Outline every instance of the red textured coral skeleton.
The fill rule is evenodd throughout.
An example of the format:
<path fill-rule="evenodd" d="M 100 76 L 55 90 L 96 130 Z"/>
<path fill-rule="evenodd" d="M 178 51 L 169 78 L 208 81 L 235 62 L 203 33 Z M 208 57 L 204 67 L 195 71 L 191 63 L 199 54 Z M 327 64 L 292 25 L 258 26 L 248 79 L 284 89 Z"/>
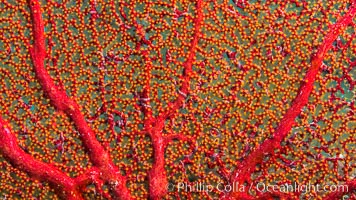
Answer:
<path fill-rule="evenodd" d="M 80 136 L 82 143 L 88 154 L 92 166 L 84 171 L 80 176 L 72 177 L 63 172 L 54 165 L 40 161 L 26 152 L 20 147 L 9 123 L 0 118 L 0 150 L 5 159 L 11 163 L 14 167 L 29 174 L 33 178 L 49 183 L 51 187 L 55 188 L 57 194 L 64 199 L 83 199 L 82 194 L 88 184 L 94 184 L 97 190 L 104 198 L 123 199 L 135 199 L 128 187 L 128 177 L 123 175 L 119 166 L 114 164 L 112 156 L 102 143 L 98 141 L 95 132 L 82 112 L 81 106 L 54 82 L 45 65 L 46 54 L 46 42 L 45 27 L 42 17 L 42 10 L 39 2 L 35 0 L 29 0 L 28 3 L 31 13 L 33 44 L 29 50 L 36 77 L 46 95 L 58 112 L 65 113 L 73 123 Z M 192 36 L 189 40 L 189 47 L 180 77 L 180 84 L 174 101 L 168 103 L 167 107 L 158 114 L 154 115 L 151 106 L 152 93 L 150 84 L 152 65 L 154 59 L 146 49 L 141 51 L 142 56 L 145 61 L 145 78 L 142 91 L 138 93 L 139 105 L 138 109 L 144 114 L 142 134 L 149 136 L 152 143 L 153 153 L 152 165 L 147 173 L 148 187 L 148 199 L 161 199 L 167 195 L 169 183 L 166 169 L 165 152 L 168 145 L 175 140 L 185 141 L 189 143 L 191 152 L 198 137 L 175 133 L 164 134 L 165 127 L 168 120 L 173 119 L 185 105 L 187 97 L 191 93 L 190 89 L 191 79 L 196 76 L 193 70 L 197 52 L 202 51 L 199 46 L 199 40 L 203 40 L 202 28 L 204 21 L 204 8 L 210 3 L 198 0 L 194 3 L 195 16 L 191 19 L 193 23 Z M 235 163 L 236 167 L 231 174 L 225 169 L 219 154 L 212 150 L 207 156 L 214 157 L 217 164 L 221 169 L 227 181 L 231 183 L 248 184 L 252 183 L 251 176 L 257 168 L 263 161 L 264 157 L 268 156 L 281 147 L 281 143 L 286 139 L 302 109 L 309 103 L 309 97 L 312 92 L 316 78 L 324 65 L 323 61 L 327 51 L 331 49 L 334 42 L 345 28 L 350 25 L 354 25 L 352 20 L 356 13 L 356 2 L 352 2 L 346 13 L 334 24 L 330 27 L 316 53 L 311 56 L 310 65 L 303 79 L 296 96 L 276 127 L 274 133 L 251 151 L 243 160 Z M 141 24 L 135 22 L 133 27 L 137 30 L 138 40 L 135 49 L 139 51 L 142 45 L 150 46 L 151 42 L 146 38 L 145 31 Z M 256 199 L 250 193 L 224 193 L 220 198 L 233 199 Z M 108 119 L 112 132 L 115 132 L 115 123 L 114 114 L 121 117 L 120 127 L 126 124 L 125 115 L 116 110 Z M 293 197 L 280 193 L 265 193 L 256 195 L 261 199 L 272 199 L 276 197 L 288 199 Z M 95 24 L 96 19 L 100 18 L 96 10 L 96 1 L 91 2 L 90 23 Z M 328 194 L 324 199 L 336 199 L 342 197 L 344 192 L 337 191 Z M 352 192 L 356 188 L 355 180 L 347 180 L 348 192 Z M 175 9 L 174 16 L 177 20 L 187 14 L 183 11 Z M 207 119 L 216 111 L 207 107 L 204 112 Z M 168 49 L 165 58 L 167 62 L 175 62 Z M 215 128 L 211 130 L 211 136 L 220 136 L 219 129 Z M 109 107 L 104 97 L 101 110 L 106 111 Z M 234 60 L 237 52 L 227 52 L 228 58 Z M 266 51 L 266 57 L 273 60 L 272 51 Z M 244 8 L 245 1 L 235 3 L 240 8 Z M 105 94 L 105 86 L 100 81 L 101 92 Z M 184 169 L 184 162 L 191 163 L 190 159 L 187 157 L 182 161 Z M 127 19 L 126 13 L 120 13 L 121 18 Z M 257 87 L 264 88 L 263 83 L 257 82 Z M 104 185 L 108 185 L 109 191 L 102 189 Z M 203 72 L 205 64 L 204 60 L 201 64 Z M 239 63 L 239 67 L 244 73 L 243 66 Z M 352 79 L 349 75 L 345 74 L 345 78 Z M 279 51 L 283 53 L 283 47 L 279 47 Z M 214 72 L 213 76 L 217 76 L 220 72 Z M 62 144 L 65 140 L 62 134 Z M 114 60 L 116 56 L 110 55 Z M 231 13 L 237 13 L 231 9 Z M 99 116 L 95 116 L 92 120 L 94 120 Z M 338 43 L 338 47 L 343 45 Z M 114 62 L 119 62 L 119 58 Z"/>

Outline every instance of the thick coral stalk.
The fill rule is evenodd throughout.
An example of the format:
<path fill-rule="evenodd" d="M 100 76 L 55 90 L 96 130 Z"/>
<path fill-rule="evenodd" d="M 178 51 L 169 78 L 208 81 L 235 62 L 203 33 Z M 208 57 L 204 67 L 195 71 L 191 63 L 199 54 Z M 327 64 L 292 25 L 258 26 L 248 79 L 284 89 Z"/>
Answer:
<path fill-rule="evenodd" d="M 31 50 L 31 55 L 36 75 L 45 93 L 49 98 L 54 106 L 59 110 L 67 114 L 74 123 L 82 139 L 84 145 L 88 151 L 90 159 L 93 163 L 102 173 L 102 179 L 109 183 L 114 194 L 121 199 L 130 199 L 131 197 L 126 185 L 126 178 L 120 174 L 119 170 L 113 163 L 108 152 L 106 152 L 98 140 L 97 140 L 94 132 L 88 125 L 83 115 L 80 110 L 79 105 L 73 100 L 68 97 L 65 92 L 55 85 L 52 79 L 46 70 L 44 65 L 44 61 L 46 53 L 45 46 L 45 40 L 44 29 L 41 10 L 39 2 L 36 0 L 30 0 L 29 2 L 32 16 L 33 26 L 34 46 Z"/>
<path fill-rule="evenodd" d="M 245 181 L 249 181 L 251 174 L 255 169 L 258 164 L 262 162 L 263 158 L 267 155 L 273 153 L 274 150 L 280 148 L 280 144 L 287 135 L 291 129 L 294 123 L 295 119 L 301 112 L 303 107 L 308 103 L 308 99 L 312 91 L 315 80 L 322 65 L 323 59 L 328 50 L 331 48 L 333 41 L 335 41 L 338 36 L 345 27 L 352 23 L 352 20 L 356 13 L 356 5 L 353 3 L 346 15 L 339 20 L 332 26 L 331 25 L 330 30 L 327 34 L 322 44 L 318 49 L 317 53 L 311 57 L 311 65 L 306 73 L 297 95 L 293 101 L 290 107 L 285 114 L 281 120 L 278 126 L 272 136 L 272 138 L 266 139 L 256 150 L 251 153 L 239 164 L 232 177 L 232 182 L 237 182 L 241 184 L 245 183 Z"/>
<path fill-rule="evenodd" d="M 76 181 L 59 170 L 54 166 L 37 160 L 30 155 L 23 151 L 17 142 L 16 136 L 11 132 L 10 125 L 0 118 L 0 151 L 3 156 L 15 167 L 28 173 L 30 176 L 39 180 L 49 182 L 56 190 L 57 194 L 65 199 L 82 199 L 81 194 L 77 187 L 77 183 Z"/>
<path fill-rule="evenodd" d="M 161 124 L 161 127 L 155 127 L 158 129 L 152 129 L 149 133 L 150 136 L 153 144 L 153 163 L 152 167 L 149 171 L 148 173 L 149 189 L 149 195 L 150 199 L 159 199 L 163 197 L 167 192 L 167 186 L 168 184 L 166 172 L 164 166 L 165 166 L 164 155 L 165 150 L 164 141 L 160 131 L 161 131 L 163 127 Z"/>

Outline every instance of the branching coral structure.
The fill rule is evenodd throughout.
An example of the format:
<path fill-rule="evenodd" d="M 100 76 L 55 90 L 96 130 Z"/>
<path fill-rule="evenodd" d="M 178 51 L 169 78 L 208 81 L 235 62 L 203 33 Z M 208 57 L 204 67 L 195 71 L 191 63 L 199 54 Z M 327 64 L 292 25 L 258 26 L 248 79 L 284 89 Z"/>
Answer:
<path fill-rule="evenodd" d="M 121 1 L 105 0 L 73 1 L 5 0 L 0 3 L 0 155 L 0 196 L 6 199 L 241 199 L 356 199 L 356 128 L 355 108 L 356 50 L 356 0 L 331 1 L 293 0 L 288 1 L 234 0 Z"/>

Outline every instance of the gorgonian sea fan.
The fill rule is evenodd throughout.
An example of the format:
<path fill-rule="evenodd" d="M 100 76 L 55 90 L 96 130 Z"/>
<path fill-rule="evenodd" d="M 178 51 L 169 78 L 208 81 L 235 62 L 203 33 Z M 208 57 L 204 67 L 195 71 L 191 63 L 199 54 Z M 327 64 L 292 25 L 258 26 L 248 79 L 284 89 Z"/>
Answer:
<path fill-rule="evenodd" d="M 331 1 L 324 0 L 318 1 L 293 0 L 289 1 L 202 0 L 188 1 L 116 1 L 112 0 L 70 1 L 5 0 L 0 3 L 0 91 L 0 131 L 1 173 L 0 194 L 3 198 L 22 199 L 222 199 L 356 199 L 355 118 L 356 41 L 355 26 L 356 2 L 351 0 Z M 255 185 L 342 185 L 348 190 L 327 189 L 320 191 L 263 191 Z M 225 190 L 217 185 L 239 185 L 240 190 Z M 182 183 L 191 185 L 193 189 L 180 187 Z M 204 190 L 204 185 L 214 186 L 210 191 Z"/>

